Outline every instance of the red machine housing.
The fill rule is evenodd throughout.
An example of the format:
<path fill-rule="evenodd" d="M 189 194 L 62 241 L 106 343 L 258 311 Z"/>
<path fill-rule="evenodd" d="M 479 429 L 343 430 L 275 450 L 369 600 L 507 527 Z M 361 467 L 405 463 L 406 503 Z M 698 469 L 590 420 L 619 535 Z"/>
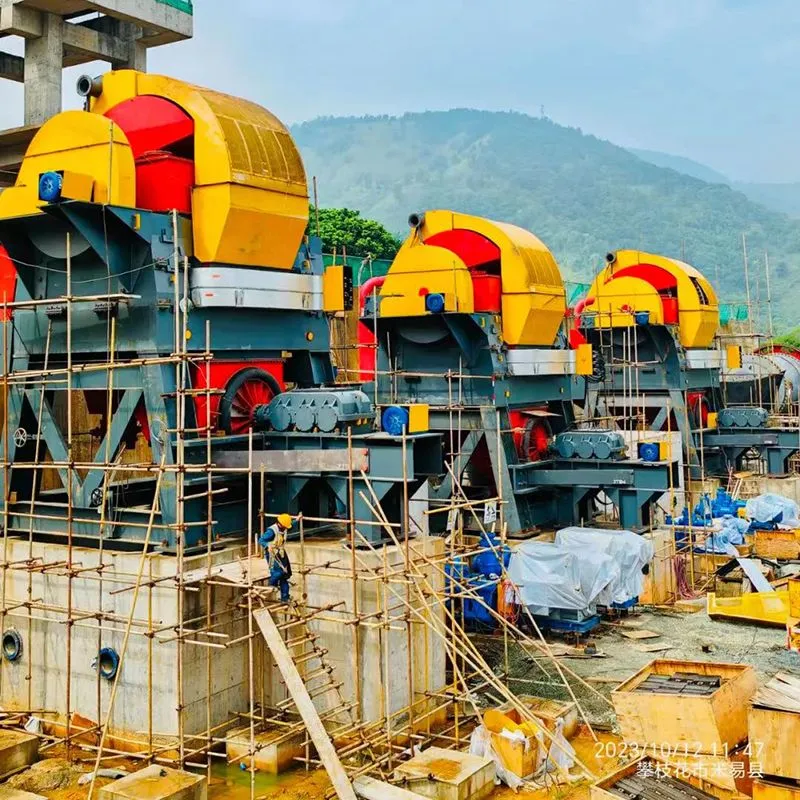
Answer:
<path fill-rule="evenodd" d="M 17 274 L 13 263 L 4 248 L 0 247 L 0 320 L 7 321 L 13 317 L 13 309 L 3 309 L 1 304 L 8 303 L 13 303 L 15 299 L 16 285 Z"/>
<path fill-rule="evenodd" d="M 194 142 L 195 126 L 193 118 L 176 104 L 162 97 L 142 95 L 122 102 L 105 113 L 126 133 L 135 158 L 137 207 L 154 212 L 167 212 L 175 210 L 182 214 L 191 214 L 193 189 L 195 184 Z M 194 398 L 197 426 L 203 429 L 210 417 L 212 429 L 219 429 L 221 421 L 221 400 L 226 391 L 231 393 L 229 426 L 232 433 L 245 433 L 256 406 L 268 403 L 278 390 L 285 391 L 284 364 L 279 360 L 225 360 L 190 366 L 191 386 L 200 392 L 207 388 L 214 390 L 207 395 L 196 394 Z M 143 407 L 136 410 L 136 419 L 145 437 L 149 440 L 147 417 Z"/>

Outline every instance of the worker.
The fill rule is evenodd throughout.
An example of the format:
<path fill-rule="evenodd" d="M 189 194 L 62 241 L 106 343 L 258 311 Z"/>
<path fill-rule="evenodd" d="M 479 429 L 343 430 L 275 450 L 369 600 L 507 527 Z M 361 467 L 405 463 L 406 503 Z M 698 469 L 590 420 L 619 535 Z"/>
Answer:
<path fill-rule="evenodd" d="M 284 547 L 286 533 L 292 528 L 292 519 L 290 515 L 282 512 L 277 518 L 275 523 L 267 528 L 259 539 L 259 544 L 264 550 L 264 556 L 270 569 L 269 586 L 280 588 L 280 601 L 286 604 L 289 600 L 289 580 L 292 575 L 291 565 Z"/>

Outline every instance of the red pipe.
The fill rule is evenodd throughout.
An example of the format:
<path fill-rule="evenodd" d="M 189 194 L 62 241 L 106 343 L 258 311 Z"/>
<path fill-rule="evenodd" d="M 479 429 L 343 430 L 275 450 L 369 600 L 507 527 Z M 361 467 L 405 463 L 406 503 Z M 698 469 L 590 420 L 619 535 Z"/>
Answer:
<path fill-rule="evenodd" d="M 588 296 L 577 303 L 575 307 L 574 314 L 577 318 L 580 315 L 586 306 L 593 305 L 595 301 L 595 297 Z"/>
<path fill-rule="evenodd" d="M 375 378 L 377 348 L 377 338 L 375 334 L 369 327 L 359 320 L 357 341 L 359 357 L 360 381 L 367 381 Z M 363 315 L 364 306 L 367 298 L 374 290 L 381 287 L 386 280 L 386 276 L 376 276 L 368 279 L 359 289 L 359 318 Z"/>

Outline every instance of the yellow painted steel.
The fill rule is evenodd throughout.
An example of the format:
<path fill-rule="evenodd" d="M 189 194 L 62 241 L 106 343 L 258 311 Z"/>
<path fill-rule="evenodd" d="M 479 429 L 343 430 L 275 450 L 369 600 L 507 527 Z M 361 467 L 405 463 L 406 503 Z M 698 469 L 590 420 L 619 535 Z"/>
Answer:
<path fill-rule="evenodd" d="M 421 243 L 409 246 L 407 241 L 395 257 L 380 291 L 381 302 L 380 311 L 382 317 L 419 316 L 426 314 L 424 292 L 443 294 L 445 299 L 445 311 L 468 313 L 474 312 L 474 298 L 471 274 L 464 263 L 457 255 L 446 249 Z"/>
<path fill-rule="evenodd" d="M 413 230 L 401 248 L 382 288 L 381 315 L 425 314 L 424 305 L 410 299 L 424 289 L 434 292 L 446 291 L 433 286 L 445 286 L 456 295 L 455 306 L 447 309 L 471 314 L 475 308 L 471 276 L 465 264 L 451 252 L 425 243 L 426 239 L 440 233 L 453 230 L 469 230 L 484 236 L 498 246 L 501 256 L 502 335 L 508 345 L 548 346 L 553 344 L 563 319 L 566 308 L 565 289 L 557 263 L 547 247 L 532 233 L 516 226 L 446 210 L 434 210 L 425 212 L 424 221 L 419 230 Z M 407 303 L 400 301 L 404 297 L 409 299 Z"/>
<path fill-rule="evenodd" d="M 593 374 L 593 348 L 591 344 L 586 343 L 579 344 L 576 350 L 575 365 L 575 374 L 584 376 Z"/>
<path fill-rule="evenodd" d="M 740 345 L 728 345 L 726 348 L 726 365 L 729 370 L 740 369 L 742 365 L 742 350 Z"/>
<path fill-rule="evenodd" d="M 43 204 L 39 200 L 39 176 L 48 171 L 65 171 L 64 196 L 74 199 L 89 199 L 99 203 L 111 203 L 131 207 L 135 206 L 135 167 L 131 148 L 123 131 L 112 121 L 84 111 L 66 111 L 52 118 L 41 127 L 29 145 L 14 187 L 0 193 L 0 219 L 35 214 Z"/>
<path fill-rule="evenodd" d="M 425 404 L 413 404 L 408 406 L 409 420 L 407 433 L 417 433 L 428 432 L 430 423 L 429 420 L 430 414 L 429 409 L 429 405 Z"/>
<path fill-rule="evenodd" d="M 719 326 L 719 308 L 715 290 L 702 274 L 690 265 L 678 260 L 636 250 L 616 251 L 616 261 L 606 266 L 598 275 L 586 296 L 595 300 L 586 310 L 598 312 L 596 324 L 601 327 L 631 326 L 635 324 L 633 313 L 625 313 L 628 307 L 632 312 L 649 311 L 651 324 L 663 324 L 663 308 L 657 291 L 646 280 L 630 276 L 615 277 L 624 269 L 641 264 L 659 267 L 672 275 L 676 279 L 677 291 L 679 340 L 685 348 L 704 348 L 711 344 Z"/>
<path fill-rule="evenodd" d="M 330 313 L 341 312 L 345 310 L 345 294 L 344 271 L 345 267 L 342 265 L 331 265 L 326 268 L 323 277 L 323 310 Z"/>
<path fill-rule="evenodd" d="M 714 618 L 728 618 L 784 628 L 789 618 L 789 590 L 777 590 L 773 592 L 752 592 L 737 597 L 719 598 L 713 593 L 707 594 L 707 608 L 708 616 Z"/>
<path fill-rule="evenodd" d="M 305 171 L 299 151 L 285 126 L 269 111 L 246 100 L 195 86 L 172 78 L 122 69 L 104 75 L 102 94 L 92 102 L 91 111 L 102 115 L 121 102 L 143 95 L 157 96 L 173 102 L 191 116 L 195 125 L 195 188 L 193 193 L 194 251 L 199 261 L 292 269 L 308 220 L 308 194 Z"/>

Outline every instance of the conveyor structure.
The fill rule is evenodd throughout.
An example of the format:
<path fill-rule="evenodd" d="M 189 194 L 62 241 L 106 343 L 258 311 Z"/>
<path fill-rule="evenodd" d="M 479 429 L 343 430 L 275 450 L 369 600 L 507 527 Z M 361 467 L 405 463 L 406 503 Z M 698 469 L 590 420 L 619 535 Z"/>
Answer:
<path fill-rule="evenodd" d="M 717 338 L 720 311 L 714 289 L 701 272 L 682 261 L 640 251 L 623 250 L 608 254 L 605 268 L 597 275 L 586 296 L 575 308 L 576 324 L 572 340 L 593 345 L 597 369 L 591 379 L 587 400 L 587 417 L 614 419 L 620 428 L 680 431 L 685 457 L 695 478 L 702 473 L 724 475 L 741 468 L 744 458 L 758 457 L 767 475 L 786 475 L 789 460 L 800 448 L 800 438 L 796 429 L 772 426 L 769 410 L 755 401 L 770 405 L 765 389 L 771 374 L 764 375 L 757 363 L 759 357 L 749 356 L 743 364 L 740 346 L 721 347 Z M 736 375 L 729 392 L 722 374 Z M 771 355 L 769 361 L 785 373 L 787 367 Z M 793 391 L 785 383 L 777 394 Z"/>
<path fill-rule="evenodd" d="M 248 531 L 248 510 L 261 506 L 248 497 L 247 469 L 264 474 L 266 513 L 303 512 L 310 517 L 370 520 L 378 503 L 391 521 L 401 518 L 406 482 L 411 492 L 441 466 L 441 437 L 425 432 L 403 438 L 374 432 L 372 404 L 359 389 L 335 386 L 327 315 L 352 305 L 352 279 L 340 266 L 324 271 L 319 240 L 307 237 L 308 195 L 303 161 L 287 129 L 269 111 L 247 101 L 161 76 L 122 70 L 78 81 L 86 109 L 60 113 L 42 126 L 29 147 L 15 186 L 0 194 L 0 241 L 18 274 L 12 326 L 6 326 L 5 350 L 9 374 L 6 450 L 9 468 L 3 475 L 9 531 L 28 529 L 33 516 L 38 534 L 82 540 L 115 539 L 119 545 L 142 542 L 157 486 L 159 497 L 154 539 L 173 549 L 181 529 L 188 549 L 207 537 L 237 537 Z M 89 463 L 75 464 L 75 437 L 89 435 L 65 421 L 81 405 L 99 420 Z M 143 442 L 151 454 L 151 469 L 115 481 L 115 471 L 124 472 L 123 453 Z M 62 485 L 43 489 L 35 464 L 55 463 Z M 381 538 L 380 525 L 362 527 L 367 538 Z M 14 300 L 14 277 L 2 289 L 5 301 Z M 162 482 L 155 479 L 160 464 L 166 470 Z"/>
<path fill-rule="evenodd" d="M 377 354 L 374 375 L 378 400 L 381 407 L 426 404 L 430 407 L 430 428 L 443 433 L 453 473 L 432 491 L 434 499 L 446 499 L 462 491 L 472 498 L 501 497 L 507 530 L 514 535 L 545 524 L 572 524 L 593 517 L 595 499 L 601 491 L 617 506 L 623 527 L 640 527 L 647 522 L 652 501 L 677 483 L 676 465 L 671 460 L 630 458 L 619 432 L 578 425 L 573 404 L 584 399 L 586 379 L 594 370 L 592 346 L 570 348 L 563 331 L 566 308 L 565 291 L 558 265 L 546 246 L 531 233 L 516 226 L 445 210 L 436 210 L 410 216 L 410 233 L 391 266 L 375 300 L 368 297 L 362 323 L 374 331 Z"/>

